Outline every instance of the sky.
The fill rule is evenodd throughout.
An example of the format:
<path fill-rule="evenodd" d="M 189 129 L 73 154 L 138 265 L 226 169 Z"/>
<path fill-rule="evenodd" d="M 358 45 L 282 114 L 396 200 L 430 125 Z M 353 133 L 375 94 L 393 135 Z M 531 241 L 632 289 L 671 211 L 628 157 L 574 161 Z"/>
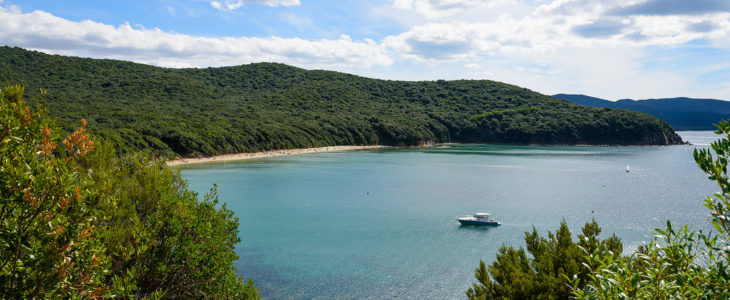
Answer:
<path fill-rule="evenodd" d="M 679 97 L 730 99 L 730 0 L 374 0 L 370 1 L 248 0 L 43 1 L 38 0 L 0 0 L 0 45 L 15 46 L 53 54 L 117 59 L 174 68 L 230 66 L 261 62 L 279 62 L 307 69 L 334 70 L 373 78 L 397 80 L 488 79 L 516 85 L 547 94 L 565 93 L 589 95 L 610 100 Z"/>

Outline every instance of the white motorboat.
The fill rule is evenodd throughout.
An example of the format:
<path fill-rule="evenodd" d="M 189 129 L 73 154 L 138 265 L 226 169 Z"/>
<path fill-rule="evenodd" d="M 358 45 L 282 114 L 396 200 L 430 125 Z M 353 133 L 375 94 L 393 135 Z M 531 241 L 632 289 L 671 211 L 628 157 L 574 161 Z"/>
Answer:
<path fill-rule="evenodd" d="M 487 213 L 477 213 L 472 216 L 468 216 L 457 218 L 457 219 L 462 225 L 473 226 L 498 226 L 502 223 L 492 218 L 491 219 L 491 214 Z"/>

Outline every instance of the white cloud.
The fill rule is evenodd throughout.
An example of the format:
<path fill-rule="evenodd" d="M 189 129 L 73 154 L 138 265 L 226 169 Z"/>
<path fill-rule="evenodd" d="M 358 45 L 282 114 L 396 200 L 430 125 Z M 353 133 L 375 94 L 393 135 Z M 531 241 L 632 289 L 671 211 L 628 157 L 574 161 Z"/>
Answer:
<path fill-rule="evenodd" d="M 174 67 L 187 66 L 205 67 L 210 66 L 236 65 L 245 63 L 265 61 L 281 62 L 306 67 L 330 68 L 341 66 L 359 66 L 388 65 L 393 62 L 387 53 L 385 48 L 371 40 L 354 41 L 348 36 L 344 35 L 337 39 L 308 40 L 296 38 L 271 37 L 267 38 L 249 37 L 224 37 L 220 38 L 200 37 L 166 32 L 159 29 L 136 29 L 126 23 L 117 27 L 91 21 L 73 22 L 42 11 L 27 13 L 0 7 L 0 41 L 6 44 L 29 48 L 50 53 L 81 53 L 85 56 L 122 59 L 143 63 Z"/>
<path fill-rule="evenodd" d="M 486 73 L 492 79 L 520 85 L 546 93 L 577 92 L 613 99 L 629 97 L 669 97 L 685 95 L 725 98 L 730 87 L 730 79 L 723 79 L 723 74 L 730 74 L 730 66 L 710 68 L 714 63 L 702 62 L 696 55 L 693 62 L 685 62 L 681 56 L 669 55 L 664 58 L 657 58 L 657 51 L 692 52 L 692 42 L 727 53 L 730 48 L 730 13 L 726 10 L 702 10 L 701 15 L 695 7 L 686 14 L 675 8 L 672 13 L 654 14 L 645 13 L 616 15 L 609 13 L 621 7 L 642 4 L 645 0 L 627 2 L 595 0 L 556 0 L 531 8 L 531 13 L 504 13 L 493 17 L 477 18 L 470 11 L 458 12 L 447 18 L 411 26 L 404 32 L 386 37 L 382 42 L 399 57 L 427 64 L 418 65 L 416 71 L 399 70 L 392 76 L 398 79 L 430 79 L 426 76 L 481 79 Z M 415 9 L 417 0 L 394 3 L 403 8 Z M 701 77 L 715 80 L 711 88 Z"/>
<path fill-rule="evenodd" d="M 244 5 L 244 0 L 224 0 L 223 2 L 215 1 L 211 1 L 210 4 L 213 8 L 223 11 L 232 11 L 238 9 Z M 248 2 L 254 2 L 264 4 L 270 6 L 296 6 L 300 5 L 300 0 L 245 0 Z"/>
<path fill-rule="evenodd" d="M 703 16 L 685 15 L 653 16 L 643 15 L 620 17 L 603 16 L 603 12 L 611 7 L 607 6 L 578 5 L 586 1 L 557 1 L 538 8 L 532 14 L 521 19 L 505 15 L 490 21 L 471 22 L 455 21 L 428 23 L 411 27 L 408 31 L 385 38 L 384 44 L 407 57 L 433 63 L 466 59 L 516 51 L 529 51 L 540 53 L 571 47 L 599 47 L 614 46 L 633 47 L 656 46 L 676 46 L 700 39 L 716 39 L 730 33 L 730 13 L 722 12 Z"/>
<path fill-rule="evenodd" d="M 41 11 L 23 14 L 17 6 L 0 7 L 0 42 L 51 53 L 121 59 L 168 67 L 199 67 L 233 65 L 263 61 L 274 61 L 303 67 L 332 69 L 380 78 L 414 80 L 453 79 L 464 78 L 481 79 L 488 78 L 524 86 L 544 93 L 577 92 L 613 99 L 628 97 L 693 96 L 726 98 L 730 91 L 730 66 L 724 58 L 730 50 L 730 11 L 696 10 L 683 14 L 677 7 L 669 13 L 647 13 L 646 0 L 627 1 L 579 0 L 537 1 L 545 5 L 528 5 L 523 0 L 517 5 L 499 5 L 513 0 L 480 1 L 472 0 L 392 0 L 386 14 L 383 7 L 374 13 L 399 21 L 405 29 L 376 41 L 364 38 L 355 41 L 345 34 L 333 39 L 312 39 L 273 37 L 200 37 L 126 25 L 114 26 L 90 21 L 72 22 Z M 691 51 L 694 46 L 710 48 L 723 53 L 715 63 L 696 54 L 688 64 L 682 56 L 672 52 Z M 284 14 L 282 20 L 304 28 L 313 27 L 313 22 L 306 16 Z M 233 10 L 244 4 L 243 0 L 219 0 L 208 3 L 222 10 Z M 299 0 L 245 0 L 268 5 L 299 5 Z M 639 7 L 633 15 L 620 7 Z M 702 0 L 710 4 L 723 2 Z"/>
<path fill-rule="evenodd" d="M 223 11 L 231 11 L 239 8 L 244 5 L 242 0 L 226 0 L 222 3 L 217 1 L 211 1 L 210 4 L 213 8 Z"/>
<path fill-rule="evenodd" d="M 248 0 L 246 1 L 252 2 L 256 2 L 264 4 L 270 6 L 296 6 L 300 5 L 300 1 L 298 0 Z"/>
<path fill-rule="evenodd" d="M 479 7 L 491 7 L 496 5 L 508 3 L 513 1 L 507 0 L 490 0 L 486 1 L 482 0 L 392 0 L 392 7 L 394 8 L 413 11 L 429 19 L 439 18 L 448 16 Z"/>

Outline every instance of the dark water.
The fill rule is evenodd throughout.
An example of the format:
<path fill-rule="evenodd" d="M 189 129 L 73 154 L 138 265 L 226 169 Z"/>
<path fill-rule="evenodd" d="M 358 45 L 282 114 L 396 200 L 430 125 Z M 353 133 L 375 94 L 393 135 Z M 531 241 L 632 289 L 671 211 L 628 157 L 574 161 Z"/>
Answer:
<path fill-rule="evenodd" d="M 624 242 L 627 252 L 650 238 L 652 230 L 668 221 L 706 228 L 707 213 L 701 204 L 705 196 L 717 189 L 695 165 L 691 153 L 695 147 L 703 147 L 716 138 L 711 132 L 679 132 L 697 146 L 640 147 L 449 145 L 445 147 L 310 154 L 231 163 L 186 167 L 182 173 L 194 190 L 204 194 L 215 182 L 219 187 L 220 198 L 239 216 L 242 242 L 237 249 L 240 258 L 235 266 L 244 277 L 253 279 L 263 298 L 380 299 L 384 298 L 429 299 L 464 298 L 463 292 L 474 282 L 473 272 L 481 259 L 490 264 L 500 245 L 524 246 L 524 233 L 534 226 L 542 233 L 555 229 L 564 218 L 575 234 L 586 221 L 596 218 L 605 234 L 616 233 Z M 504 223 L 499 228 L 461 228 L 455 218 L 478 212 L 489 212 Z"/>

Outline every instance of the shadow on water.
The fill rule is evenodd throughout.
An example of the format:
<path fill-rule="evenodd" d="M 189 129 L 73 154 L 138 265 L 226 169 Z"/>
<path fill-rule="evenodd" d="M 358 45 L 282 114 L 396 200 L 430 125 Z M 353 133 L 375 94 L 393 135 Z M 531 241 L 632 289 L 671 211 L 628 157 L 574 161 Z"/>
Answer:
<path fill-rule="evenodd" d="M 500 226 L 485 226 L 467 225 L 460 225 L 459 228 L 461 230 L 470 230 L 481 231 L 485 231 L 485 232 L 491 229 L 495 229 L 499 227 Z"/>

